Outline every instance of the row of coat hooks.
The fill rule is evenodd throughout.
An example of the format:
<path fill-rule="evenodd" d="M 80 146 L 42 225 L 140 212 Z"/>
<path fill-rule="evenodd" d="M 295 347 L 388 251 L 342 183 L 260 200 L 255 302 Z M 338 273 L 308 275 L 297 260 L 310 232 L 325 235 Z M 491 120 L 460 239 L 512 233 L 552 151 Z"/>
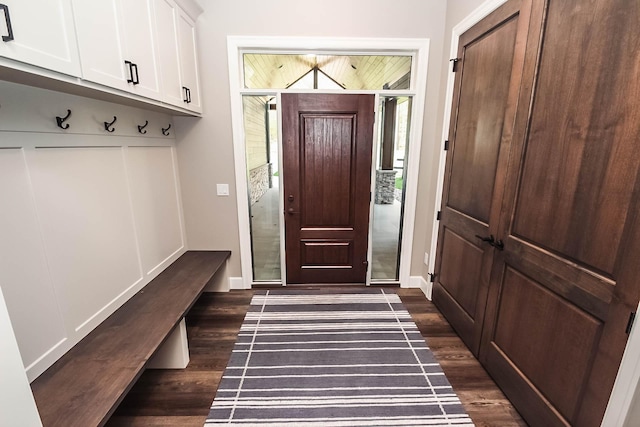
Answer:
<path fill-rule="evenodd" d="M 71 111 L 69 108 L 65 117 L 56 116 L 56 122 L 58 127 L 66 130 L 71 126 L 67 123 L 65 123 L 71 116 Z M 109 122 L 105 121 L 104 124 L 105 131 L 112 133 L 116 129 L 112 126 L 117 122 L 117 118 L 118 117 L 114 116 L 112 121 Z M 139 134 L 146 134 L 148 130 L 144 129 L 148 126 L 149 122 L 147 119 L 143 125 L 139 125 L 137 126 Z M 161 128 L 162 134 L 166 136 L 170 135 L 171 124 L 169 124 L 167 128 Z"/>

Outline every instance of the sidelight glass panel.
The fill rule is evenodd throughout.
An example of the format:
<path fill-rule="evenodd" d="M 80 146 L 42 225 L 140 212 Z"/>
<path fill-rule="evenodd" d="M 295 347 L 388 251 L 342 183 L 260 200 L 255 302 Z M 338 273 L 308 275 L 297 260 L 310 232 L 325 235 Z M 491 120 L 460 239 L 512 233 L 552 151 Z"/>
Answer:
<path fill-rule="evenodd" d="M 248 174 L 249 200 L 249 213 L 250 217 L 253 270 L 254 281 L 281 281 L 280 256 L 279 201 L 279 180 L 277 119 L 276 100 L 274 96 L 243 96 L 243 111 L 246 157 Z"/>
<path fill-rule="evenodd" d="M 250 89 L 287 89 L 291 88 L 322 89 L 374 90 L 397 90 L 410 89 L 412 56 L 408 55 L 343 55 L 299 54 L 265 54 L 253 53 L 243 55 L 244 73 L 244 87 Z"/>
<path fill-rule="evenodd" d="M 376 174 L 373 217 L 372 258 L 372 281 L 399 281 L 399 265 L 401 250 L 401 241 L 404 207 L 405 184 L 412 97 L 380 97 L 380 103 L 381 119 L 378 124 L 378 129 Z"/>

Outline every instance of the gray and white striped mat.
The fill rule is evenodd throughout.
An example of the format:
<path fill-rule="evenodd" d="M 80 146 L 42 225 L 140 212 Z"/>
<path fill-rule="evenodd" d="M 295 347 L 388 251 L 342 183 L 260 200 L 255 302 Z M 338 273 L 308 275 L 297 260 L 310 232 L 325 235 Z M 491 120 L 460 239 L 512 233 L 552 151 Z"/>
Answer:
<path fill-rule="evenodd" d="M 264 291 L 254 296 L 212 405 L 205 425 L 280 426 L 473 426 L 472 422 L 398 296 L 388 290 L 378 289 L 336 294 L 320 293 L 304 290 Z"/>

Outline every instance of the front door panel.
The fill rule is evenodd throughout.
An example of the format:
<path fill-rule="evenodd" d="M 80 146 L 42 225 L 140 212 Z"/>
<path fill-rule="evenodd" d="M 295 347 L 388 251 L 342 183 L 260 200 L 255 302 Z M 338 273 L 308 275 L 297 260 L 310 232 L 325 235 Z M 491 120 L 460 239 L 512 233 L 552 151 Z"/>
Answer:
<path fill-rule="evenodd" d="M 287 283 L 364 283 L 366 279 L 371 163 L 374 115 L 374 96 L 368 95 L 282 94 L 283 122 L 283 172 L 285 203 L 285 226 L 287 278 Z"/>

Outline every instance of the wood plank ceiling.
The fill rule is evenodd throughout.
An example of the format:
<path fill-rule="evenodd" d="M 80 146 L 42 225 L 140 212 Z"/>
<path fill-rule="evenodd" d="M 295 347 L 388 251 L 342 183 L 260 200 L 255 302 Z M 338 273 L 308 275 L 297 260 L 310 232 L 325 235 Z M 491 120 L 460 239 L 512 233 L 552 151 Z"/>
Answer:
<path fill-rule="evenodd" d="M 278 54 L 244 54 L 244 65 L 245 87 L 254 89 L 263 88 L 283 89 L 289 87 L 316 67 L 334 81 L 346 89 L 355 90 L 379 90 L 384 88 L 401 89 L 408 89 L 411 66 L 411 56 L 385 56 L 355 55 L 351 56 Z"/>

